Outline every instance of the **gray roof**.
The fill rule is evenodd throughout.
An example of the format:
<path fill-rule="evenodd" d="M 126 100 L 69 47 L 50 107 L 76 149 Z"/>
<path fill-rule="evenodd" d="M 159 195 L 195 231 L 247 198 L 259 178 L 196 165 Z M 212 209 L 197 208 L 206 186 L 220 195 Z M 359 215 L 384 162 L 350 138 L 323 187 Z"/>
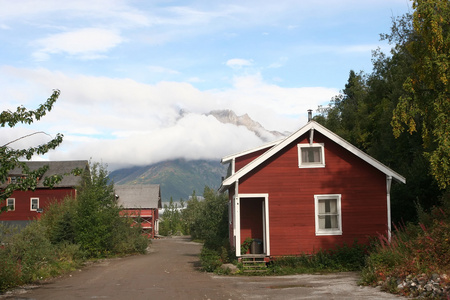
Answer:
<path fill-rule="evenodd" d="M 118 204 L 128 209 L 162 208 L 161 201 L 160 188 L 160 184 L 153 184 L 151 185 L 115 185 L 114 187 L 116 196 L 118 196 Z"/>
<path fill-rule="evenodd" d="M 49 166 L 49 169 L 44 173 L 43 178 L 39 180 L 37 188 L 45 188 L 44 184 L 45 177 L 55 175 L 63 175 L 63 178 L 59 183 L 53 187 L 75 187 L 79 185 L 81 180 L 82 176 L 68 175 L 64 175 L 69 173 L 73 170 L 77 168 L 84 170 L 89 171 L 89 165 L 87 160 L 75 160 L 73 161 L 27 161 L 26 163 L 31 172 L 47 165 Z M 9 171 L 9 176 L 20 176 L 23 174 L 23 170 L 19 167 Z"/>

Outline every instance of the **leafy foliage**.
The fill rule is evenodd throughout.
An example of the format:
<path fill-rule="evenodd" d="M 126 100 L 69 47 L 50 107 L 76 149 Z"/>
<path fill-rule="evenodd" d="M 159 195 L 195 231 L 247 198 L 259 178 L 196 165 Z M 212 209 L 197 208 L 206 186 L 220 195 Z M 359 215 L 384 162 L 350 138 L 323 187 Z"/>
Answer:
<path fill-rule="evenodd" d="M 90 172 L 83 173 L 83 180 L 76 199 L 68 197 L 61 202 L 53 202 L 46 210 L 39 221 L 34 221 L 20 232 L 15 228 L 0 225 L 0 291 L 19 285 L 60 274 L 73 269 L 81 264 L 85 259 L 136 253 L 144 253 L 148 245 L 149 241 L 138 226 L 131 226 L 132 221 L 120 215 L 121 208 L 117 205 L 112 186 L 108 181 L 106 169 L 98 163 L 91 164 Z"/>
<path fill-rule="evenodd" d="M 377 247 L 371 253 L 367 260 L 367 264 L 362 273 L 362 282 L 366 284 L 376 284 L 380 281 L 385 281 L 390 278 L 399 279 L 404 279 L 409 276 L 413 275 L 428 274 L 448 274 L 450 270 L 450 195 L 448 194 L 443 198 L 442 206 L 433 208 L 430 213 L 420 212 L 420 223 L 417 225 L 409 224 L 396 229 L 390 242 L 384 237 L 380 237 Z M 443 280 L 442 284 L 446 284 Z"/>
<path fill-rule="evenodd" d="M 425 153 L 431 167 L 431 173 L 437 181 L 440 187 L 444 190 L 450 183 L 450 128 L 449 116 L 450 106 L 450 75 L 449 71 L 450 61 L 450 6 L 448 0 L 413 0 L 414 11 L 412 21 L 412 30 L 408 30 L 408 39 L 403 39 L 393 32 L 393 36 L 398 42 L 398 48 L 403 48 L 412 58 L 412 71 L 403 83 L 405 92 L 399 99 L 393 115 L 392 124 L 394 128 L 394 134 L 398 137 L 404 129 L 404 125 L 410 133 L 420 130 L 424 143 Z"/>
<path fill-rule="evenodd" d="M 423 148 L 426 143 L 425 138 L 420 133 L 402 134 L 395 138 L 391 124 L 395 118 L 394 114 L 401 98 L 405 96 L 404 82 L 411 76 L 415 75 L 414 64 L 416 59 L 408 50 L 405 44 L 418 38 L 412 26 L 412 14 L 393 19 L 392 33 L 381 35 L 382 39 L 387 40 L 391 43 L 396 43 L 389 56 L 377 49 L 373 54 L 373 70 L 371 74 L 358 73 L 350 71 L 348 82 L 340 95 L 333 98 L 328 106 L 319 108 L 319 114 L 315 119 L 359 148 L 407 178 L 406 185 L 394 184 L 391 191 L 392 207 L 392 218 L 394 222 L 409 221 L 417 221 L 415 206 L 416 202 L 426 210 L 437 204 L 444 191 L 439 189 L 438 183 L 435 177 L 431 175 L 432 169 L 427 152 L 432 148 Z M 417 122 L 417 129 L 421 130 L 423 123 L 419 122 L 420 116 L 416 116 Z"/>
<path fill-rule="evenodd" d="M 71 217 L 74 221 L 74 240 L 76 244 L 79 244 L 82 250 L 87 252 L 90 257 L 101 257 L 126 252 L 144 252 L 148 243 L 145 237 L 140 234 L 141 228 L 137 227 L 131 227 L 131 221 L 124 217 L 119 216 L 121 209 L 118 205 L 115 197 L 113 185 L 109 183 L 108 174 L 106 168 L 98 163 L 93 163 L 90 168 L 90 173 L 84 173 L 81 187 L 79 188 L 75 214 Z M 65 226 L 64 221 L 60 225 Z"/>
<path fill-rule="evenodd" d="M 194 219 L 190 227 L 191 234 L 194 239 L 205 240 L 205 247 L 213 249 L 218 249 L 223 246 L 226 246 L 228 241 L 228 199 L 226 194 L 220 194 L 208 187 L 205 187 L 203 195 L 204 199 L 198 207 L 197 215 L 198 217 Z M 189 207 L 189 201 L 188 203 L 188 209 Z"/>
<path fill-rule="evenodd" d="M 182 199 L 180 203 L 181 204 L 180 208 L 176 202 L 175 204 L 171 197 L 169 204 L 170 205 L 164 204 L 164 212 L 161 217 L 162 221 L 160 222 L 159 231 L 160 234 L 166 236 L 175 235 L 179 233 L 182 234 L 187 234 L 188 232 L 186 226 L 183 226 L 182 213 L 181 211 L 184 207 L 184 203 Z"/>
<path fill-rule="evenodd" d="M 0 204 L 6 200 L 15 190 L 35 190 L 37 183 L 37 178 L 41 178 L 48 168 L 45 166 L 37 170 L 31 171 L 22 159 L 30 160 L 34 154 L 40 155 L 44 154 L 60 145 L 63 139 L 63 135 L 58 134 L 48 142 L 38 146 L 25 149 L 14 149 L 10 145 L 19 140 L 35 134 L 46 134 L 43 132 L 36 132 L 29 135 L 20 137 L 3 145 L 0 146 L 0 184 L 6 183 L 11 170 L 18 168 L 22 169 L 24 176 L 18 181 L 14 183 L 8 184 L 5 188 L 0 191 Z M 17 107 L 16 111 L 3 111 L 0 115 L 0 127 L 7 126 L 13 128 L 19 123 L 28 124 L 38 121 L 50 111 L 60 94 L 60 90 L 55 90 L 45 103 L 40 105 L 36 110 L 28 110 L 22 106 Z M 63 174 L 46 177 L 43 185 L 51 187 L 61 180 Z M 0 213 L 8 209 L 7 205 L 0 208 Z M 73 174 L 79 174 L 81 170 L 73 170 Z"/>

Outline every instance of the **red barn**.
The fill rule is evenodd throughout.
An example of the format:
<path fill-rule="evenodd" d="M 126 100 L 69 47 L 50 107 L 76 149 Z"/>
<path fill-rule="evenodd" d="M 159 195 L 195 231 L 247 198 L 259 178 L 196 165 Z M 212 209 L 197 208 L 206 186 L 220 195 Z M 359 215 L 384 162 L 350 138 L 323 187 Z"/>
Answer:
<path fill-rule="evenodd" d="M 160 185 L 156 184 L 150 185 L 116 185 L 114 189 L 118 203 L 123 209 L 121 214 L 133 218 L 135 224 L 139 223 L 144 233 L 148 235 L 148 237 L 153 238 L 158 234 L 158 227 L 159 217 L 158 210 L 162 208 L 161 201 Z"/>
<path fill-rule="evenodd" d="M 9 205 L 8 211 L 0 213 L 0 222 L 9 225 L 16 225 L 22 227 L 26 226 L 31 221 L 39 217 L 41 212 L 44 212 L 47 207 L 51 202 L 63 200 L 66 196 L 76 197 L 76 187 L 80 184 L 81 176 L 67 175 L 63 174 L 68 174 L 73 170 L 78 168 L 89 172 L 88 161 L 83 160 L 81 161 L 33 161 L 25 162 L 32 172 L 47 165 L 49 168 L 44 174 L 42 179 L 40 179 L 35 190 L 22 191 L 16 190 L 5 202 L 0 204 L 2 206 Z M 9 171 L 8 182 L 4 183 L 0 189 L 13 182 L 17 181 L 26 176 L 20 168 Z M 61 181 L 52 188 L 46 187 L 43 183 L 46 177 L 55 175 L 65 175 Z"/>
<path fill-rule="evenodd" d="M 367 243 L 370 236 L 386 233 L 390 234 L 390 190 L 392 179 L 405 183 L 405 178 L 344 140 L 315 121 L 310 121 L 303 127 L 283 140 L 248 151 L 222 158 L 222 163 L 230 163 L 228 177 L 222 182 L 221 191 L 229 191 L 229 222 L 230 242 L 238 258 L 243 256 L 240 245 L 248 238 L 256 239 L 260 247 L 254 247 L 260 256 L 268 258 L 275 256 L 296 255 L 334 247 L 342 243 L 352 244 L 356 238 L 361 243 Z"/>

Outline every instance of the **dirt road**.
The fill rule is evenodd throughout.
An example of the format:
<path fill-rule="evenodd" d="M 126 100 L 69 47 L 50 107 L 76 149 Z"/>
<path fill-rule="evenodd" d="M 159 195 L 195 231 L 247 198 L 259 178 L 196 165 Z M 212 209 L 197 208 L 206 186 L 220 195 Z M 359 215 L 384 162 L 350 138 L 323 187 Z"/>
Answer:
<path fill-rule="evenodd" d="M 198 271 L 199 263 L 198 256 L 201 246 L 184 238 L 170 238 L 153 241 L 150 254 L 116 259 L 111 259 L 103 261 L 48 282 L 15 290 L 11 293 L 1 296 L 0 299 L 44 299 L 48 300 L 65 299 L 131 299 L 135 300 L 146 299 L 261 299 L 400 299 L 370 287 L 359 287 L 356 283 L 358 276 L 354 273 L 343 273 L 328 275 L 302 275 L 277 277 L 271 276 L 264 277 L 218 276 Z"/>

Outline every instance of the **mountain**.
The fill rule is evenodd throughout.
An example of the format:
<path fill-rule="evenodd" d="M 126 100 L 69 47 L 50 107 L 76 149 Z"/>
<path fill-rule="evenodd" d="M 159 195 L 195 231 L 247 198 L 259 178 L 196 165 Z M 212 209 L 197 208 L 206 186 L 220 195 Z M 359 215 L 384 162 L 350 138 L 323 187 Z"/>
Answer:
<path fill-rule="evenodd" d="M 246 114 L 239 116 L 236 115 L 234 111 L 230 110 L 215 110 L 206 115 L 211 115 L 215 117 L 219 121 L 223 123 L 236 125 L 237 126 L 244 126 L 250 131 L 254 132 L 256 136 L 258 136 L 264 142 L 271 141 L 275 139 L 279 139 L 288 135 L 289 133 L 285 132 L 281 133 L 277 131 L 270 131 L 264 128 L 261 124 L 257 122 L 252 119 Z"/>
<path fill-rule="evenodd" d="M 150 165 L 119 169 L 110 173 L 109 177 L 113 180 L 115 185 L 128 184 L 161 184 L 161 196 L 162 200 L 167 202 L 172 197 L 175 202 L 181 199 L 187 200 L 195 189 L 196 195 L 202 195 L 205 185 L 218 190 L 220 186 L 222 176 L 226 176 L 227 166 L 222 165 L 220 161 L 202 160 L 190 160 L 179 159 L 175 160 L 165 161 Z"/>
<path fill-rule="evenodd" d="M 221 178 L 227 174 L 227 166 L 220 165 L 220 160 L 191 160 L 177 159 L 156 163 L 151 165 L 134 167 L 116 170 L 111 173 L 110 177 L 116 185 L 127 184 L 161 184 L 161 196 L 163 201 L 169 201 L 171 197 L 175 201 L 182 199 L 187 200 L 195 189 L 196 195 L 202 195 L 205 185 L 217 190 L 221 183 Z M 278 139 L 287 136 L 287 132 L 283 133 L 267 130 L 259 123 L 253 120 L 246 114 L 238 116 L 231 110 L 216 110 L 206 114 L 213 116 L 222 123 L 231 124 L 237 126 L 243 126 L 260 138 L 262 143 Z M 180 117 L 183 117 L 186 112 L 180 110 Z"/>

